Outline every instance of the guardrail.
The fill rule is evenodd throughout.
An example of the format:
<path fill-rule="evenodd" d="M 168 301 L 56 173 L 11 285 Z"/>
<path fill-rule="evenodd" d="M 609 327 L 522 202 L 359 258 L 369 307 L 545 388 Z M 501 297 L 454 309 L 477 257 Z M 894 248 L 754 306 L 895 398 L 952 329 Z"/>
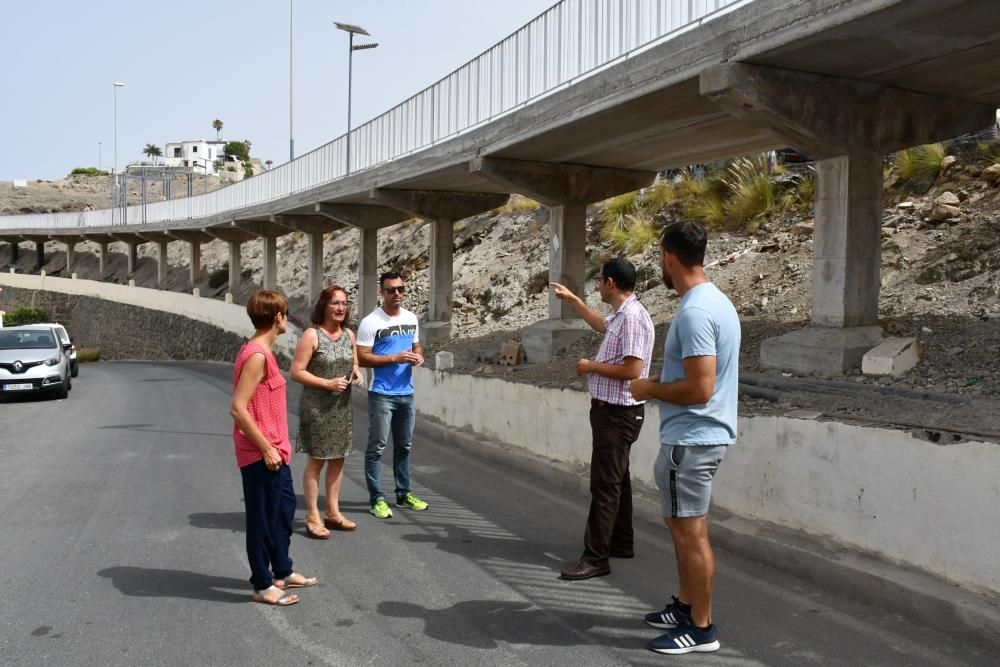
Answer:
<path fill-rule="evenodd" d="M 370 169 L 467 132 L 561 89 L 616 62 L 699 25 L 751 0 L 563 0 L 465 65 L 385 113 L 351 131 L 351 173 Z M 346 175 L 346 134 L 296 159 L 245 180 L 206 194 L 120 209 L 105 209 L 76 213 L 29 214 L 0 217 L 0 229 L 96 227 L 196 219 L 269 202 L 333 181 Z"/>

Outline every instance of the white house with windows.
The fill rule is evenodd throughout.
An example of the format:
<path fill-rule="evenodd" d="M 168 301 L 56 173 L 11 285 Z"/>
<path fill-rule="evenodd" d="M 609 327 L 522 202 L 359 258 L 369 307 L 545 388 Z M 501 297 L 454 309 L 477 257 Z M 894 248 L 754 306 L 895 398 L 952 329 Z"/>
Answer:
<path fill-rule="evenodd" d="M 169 167 L 185 167 L 192 168 L 199 172 L 206 170 L 209 175 L 219 175 L 215 165 L 216 161 L 223 162 L 225 159 L 223 150 L 226 142 L 222 141 L 208 141 L 201 139 L 166 144 L 164 149 L 163 164 Z"/>

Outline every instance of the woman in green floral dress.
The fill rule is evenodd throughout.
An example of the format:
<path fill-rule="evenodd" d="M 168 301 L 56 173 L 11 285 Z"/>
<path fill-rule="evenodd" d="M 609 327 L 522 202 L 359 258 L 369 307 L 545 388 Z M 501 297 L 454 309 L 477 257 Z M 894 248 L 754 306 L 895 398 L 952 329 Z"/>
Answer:
<path fill-rule="evenodd" d="M 345 458 L 353 449 L 351 384 L 363 385 L 364 380 L 358 365 L 355 334 L 345 327 L 350 315 L 347 294 L 345 288 L 335 285 L 322 290 L 312 314 L 313 328 L 304 331 L 297 346 L 291 368 L 291 379 L 304 385 L 299 407 L 300 423 L 295 450 L 310 455 L 304 471 L 303 489 L 307 512 L 306 525 L 309 536 L 318 539 L 329 539 L 329 529 L 354 530 L 358 525 L 343 516 L 339 508 L 339 496 Z M 325 465 L 326 513 L 321 515 L 318 507 L 319 481 Z"/>

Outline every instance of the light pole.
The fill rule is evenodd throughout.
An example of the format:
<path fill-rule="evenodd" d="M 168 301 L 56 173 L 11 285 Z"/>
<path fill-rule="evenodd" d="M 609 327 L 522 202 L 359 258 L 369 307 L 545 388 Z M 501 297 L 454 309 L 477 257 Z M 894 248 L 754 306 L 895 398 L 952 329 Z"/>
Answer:
<path fill-rule="evenodd" d="M 337 28 L 349 33 L 349 70 L 348 93 L 347 128 L 346 147 L 346 170 L 345 174 L 350 174 L 351 168 L 350 158 L 351 138 L 351 105 L 352 83 L 352 70 L 353 52 L 356 50 L 373 49 L 379 45 L 373 42 L 354 45 L 353 39 L 355 34 L 370 36 L 368 32 L 359 26 L 344 23 L 334 22 Z"/>
<path fill-rule="evenodd" d="M 113 204 L 117 207 L 122 203 L 117 200 L 121 199 L 117 177 L 118 177 L 117 162 L 117 130 L 118 126 L 117 119 L 117 89 L 125 85 L 123 82 L 113 81 L 114 99 L 114 162 L 112 172 L 114 181 L 113 190 L 116 200 Z"/>
<path fill-rule="evenodd" d="M 289 138 L 290 160 L 294 160 L 293 116 L 293 12 L 294 0 L 289 0 Z"/>
<path fill-rule="evenodd" d="M 98 167 L 98 171 L 102 171 L 103 169 L 102 154 L 102 142 L 99 141 L 98 143 L 99 163 Z"/>

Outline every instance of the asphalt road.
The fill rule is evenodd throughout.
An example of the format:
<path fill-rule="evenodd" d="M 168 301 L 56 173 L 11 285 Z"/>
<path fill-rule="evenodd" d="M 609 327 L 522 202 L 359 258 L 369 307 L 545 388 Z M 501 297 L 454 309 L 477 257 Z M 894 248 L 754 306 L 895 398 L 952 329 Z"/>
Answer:
<path fill-rule="evenodd" d="M 674 590 L 673 558 L 663 527 L 639 522 L 636 560 L 615 561 L 611 577 L 568 583 L 557 578 L 559 566 L 580 553 L 587 502 L 432 441 L 416 441 L 412 458 L 414 490 L 432 505 L 425 513 L 398 511 L 391 521 L 378 521 L 367 513 L 360 451 L 349 457 L 342 506 L 361 527 L 321 543 L 303 537 L 301 508 L 291 550 L 298 570 L 321 578 L 321 586 L 303 591 L 301 604 L 281 610 L 250 602 L 244 551 L 241 485 L 231 448 L 230 367 L 212 364 L 101 363 L 84 366 L 67 401 L 0 402 L 0 464 L 6 473 L 0 489 L 0 591 L 0 663 L 21 665 L 132 665 L 271 664 L 588 665 L 688 663 L 704 665 L 932 665 L 997 664 L 990 648 L 951 638 L 947 627 L 925 628 L 729 553 L 719 552 L 716 615 L 723 650 L 711 655 L 663 656 L 644 649 L 657 632 L 641 623 L 642 613 L 661 607 Z M 299 490 L 303 460 L 297 454 L 292 468 Z M 289 392 L 294 411 L 298 392 Z"/>

